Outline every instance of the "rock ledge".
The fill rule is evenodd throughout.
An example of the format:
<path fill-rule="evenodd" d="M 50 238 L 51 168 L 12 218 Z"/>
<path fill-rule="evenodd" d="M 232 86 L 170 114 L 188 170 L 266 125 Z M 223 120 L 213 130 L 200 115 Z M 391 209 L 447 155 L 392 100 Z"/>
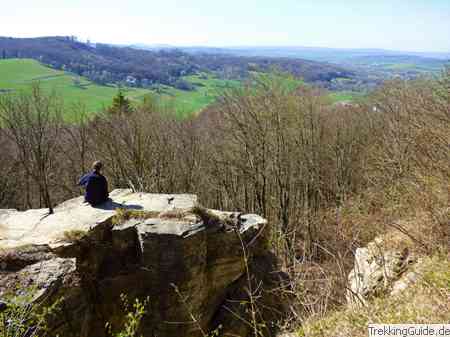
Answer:
<path fill-rule="evenodd" d="M 70 200 L 56 207 L 54 215 L 47 215 L 45 210 L 31 210 L 23 212 L 12 210 L 0 210 L 0 298 L 31 286 L 37 290 L 33 300 L 36 305 L 49 305 L 61 300 L 61 314 L 49 324 L 52 332 L 48 335 L 99 337 L 108 336 L 104 326 L 108 321 L 115 330 L 123 324 L 124 314 L 119 295 L 125 294 L 130 298 L 150 299 L 148 313 L 143 320 L 141 334 L 145 336 L 172 337 L 202 336 L 200 329 L 211 331 L 220 326 L 220 336 L 248 336 L 252 327 L 242 322 L 249 319 L 247 310 L 248 294 L 245 289 L 249 286 L 246 271 L 250 270 L 250 280 L 254 285 L 262 310 L 259 319 L 266 322 L 281 319 L 287 302 L 273 291 L 279 288 L 285 276 L 278 272 L 277 260 L 267 249 L 264 231 L 266 220 L 257 215 L 244 215 L 236 213 L 202 209 L 198 207 L 196 195 L 170 195 L 135 193 L 129 190 L 116 190 L 111 193 L 111 201 L 100 207 L 94 208 L 84 203 L 82 197 Z M 132 215 L 118 223 L 114 222 L 117 207 Z M 267 337 L 273 334 L 272 328 L 268 326 L 262 329 Z M 82 234 L 75 239 L 70 239 L 68 233 Z M 146 214 L 146 218 L 133 217 L 134 214 Z M 196 317 L 197 324 L 193 324 L 192 317 Z"/>

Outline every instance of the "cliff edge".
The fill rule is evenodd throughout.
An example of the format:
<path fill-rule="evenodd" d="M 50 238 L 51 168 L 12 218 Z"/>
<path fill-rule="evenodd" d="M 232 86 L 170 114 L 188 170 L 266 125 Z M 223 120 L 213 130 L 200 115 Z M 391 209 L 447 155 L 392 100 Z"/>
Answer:
<path fill-rule="evenodd" d="M 120 301 L 122 293 L 131 299 L 149 299 L 147 311 L 142 320 L 140 333 L 144 336 L 203 336 L 205 332 L 217 331 L 221 336 L 247 336 L 257 323 L 263 334 L 269 336 L 275 332 L 269 323 L 281 319 L 288 303 L 277 291 L 282 288 L 284 277 L 279 271 L 276 258 L 268 251 L 265 232 L 266 220 L 257 215 L 209 210 L 198 206 L 196 195 L 172 195 L 137 193 L 127 190 L 116 190 L 111 193 L 111 200 L 100 207 L 91 207 L 80 197 L 65 202 L 55 208 L 55 213 L 49 216 L 46 210 L 30 210 L 23 212 L 12 210 L 0 210 L 0 297 L 5 300 L 33 288 L 31 304 L 37 309 L 56 305 L 57 315 L 47 322 L 49 336 L 108 336 L 107 323 L 113 330 L 124 324 L 125 313 Z M 256 305 L 262 309 L 254 314 Z"/>

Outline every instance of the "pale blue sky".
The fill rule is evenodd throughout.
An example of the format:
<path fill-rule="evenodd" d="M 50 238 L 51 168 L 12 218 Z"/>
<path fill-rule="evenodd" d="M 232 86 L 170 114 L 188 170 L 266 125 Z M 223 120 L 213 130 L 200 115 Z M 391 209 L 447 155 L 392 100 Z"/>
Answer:
<path fill-rule="evenodd" d="M 380 48 L 417 51 L 450 51 L 450 0 L 267 0 L 128 0 L 2 0 L 0 15 L 0 36 L 22 37 L 52 35 L 74 35 L 97 42 L 188 45 L 227 46 L 247 45 L 254 46 L 311 46 L 349 48 Z"/>

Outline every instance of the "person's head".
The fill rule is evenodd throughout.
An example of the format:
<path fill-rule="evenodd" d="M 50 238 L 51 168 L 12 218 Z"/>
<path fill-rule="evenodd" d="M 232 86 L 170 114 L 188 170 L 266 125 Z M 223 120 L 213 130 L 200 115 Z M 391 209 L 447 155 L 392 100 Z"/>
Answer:
<path fill-rule="evenodd" d="M 100 172 L 103 166 L 102 162 L 100 161 L 95 161 L 92 166 L 93 170 L 96 172 Z"/>

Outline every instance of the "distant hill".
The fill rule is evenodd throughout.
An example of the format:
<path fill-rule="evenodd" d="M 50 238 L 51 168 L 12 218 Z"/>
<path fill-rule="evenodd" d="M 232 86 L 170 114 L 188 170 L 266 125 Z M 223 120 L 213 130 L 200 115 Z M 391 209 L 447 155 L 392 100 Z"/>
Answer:
<path fill-rule="evenodd" d="M 382 80 L 396 75 L 407 78 L 410 78 L 429 73 L 435 73 L 440 71 L 450 61 L 450 53 L 424 52 L 410 52 L 379 49 L 346 49 L 330 48 L 308 47 L 247 47 L 243 46 L 239 47 L 209 47 L 194 46 L 190 47 L 182 47 L 181 50 L 191 54 L 222 54 L 247 57 L 260 57 L 281 58 L 304 59 L 320 62 L 326 62 L 335 64 L 350 69 L 362 71 L 376 72 L 375 76 Z M 134 47 L 152 50 L 172 49 L 177 47 L 165 46 L 136 44 Z M 361 76 L 361 71 L 357 73 Z"/>
<path fill-rule="evenodd" d="M 194 75 L 204 72 L 211 72 L 224 78 L 235 79 L 246 78 L 250 71 L 267 71 L 275 67 L 299 77 L 303 78 L 308 82 L 319 82 L 325 86 L 335 78 L 353 78 L 356 73 L 342 67 L 308 60 L 254 56 L 244 57 L 222 53 L 210 54 L 206 53 L 196 54 L 172 48 L 167 49 L 149 50 L 100 44 L 90 44 L 78 42 L 74 37 L 49 37 L 20 39 L 3 37 L 0 41 L 0 58 L 32 58 L 49 65 L 56 69 L 67 70 L 101 84 L 126 82 L 139 87 L 149 87 L 155 84 L 163 84 L 182 89 L 189 89 L 188 85 L 182 80 L 183 76 Z"/>
<path fill-rule="evenodd" d="M 214 54 L 219 53 L 243 56 L 281 57 L 298 58 L 326 62 L 341 63 L 341 61 L 359 57 L 408 56 L 420 58 L 436 59 L 444 62 L 450 60 L 450 52 L 417 52 L 399 51 L 380 49 L 358 49 L 307 47 L 285 47 L 281 46 L 253 47 L 249 46 L 225 47 L 204 47 L 200 46 L 184 47 L 164 46 L 152 45 L 148 46 L 141 44 L 136 44 L 135 47 L 148 48 L 155 50 L 167 48 L 178 48 L 184 51 L 194 53 L 207 53 Z"/>
<path fill-rule="evenodd" d="M 367 71 L 374 72 L 386 77 L 393 76 L 399 76 L 405 78 L 413 78 L 419 76 L 439 73 L 443 70 L 447 63 L 445 60 L 434 58 L 411 55 L 366 55 L 362 56 L 356 56 L 342 61 L 341 64 L 352 68 L 363 69 Z"/>

